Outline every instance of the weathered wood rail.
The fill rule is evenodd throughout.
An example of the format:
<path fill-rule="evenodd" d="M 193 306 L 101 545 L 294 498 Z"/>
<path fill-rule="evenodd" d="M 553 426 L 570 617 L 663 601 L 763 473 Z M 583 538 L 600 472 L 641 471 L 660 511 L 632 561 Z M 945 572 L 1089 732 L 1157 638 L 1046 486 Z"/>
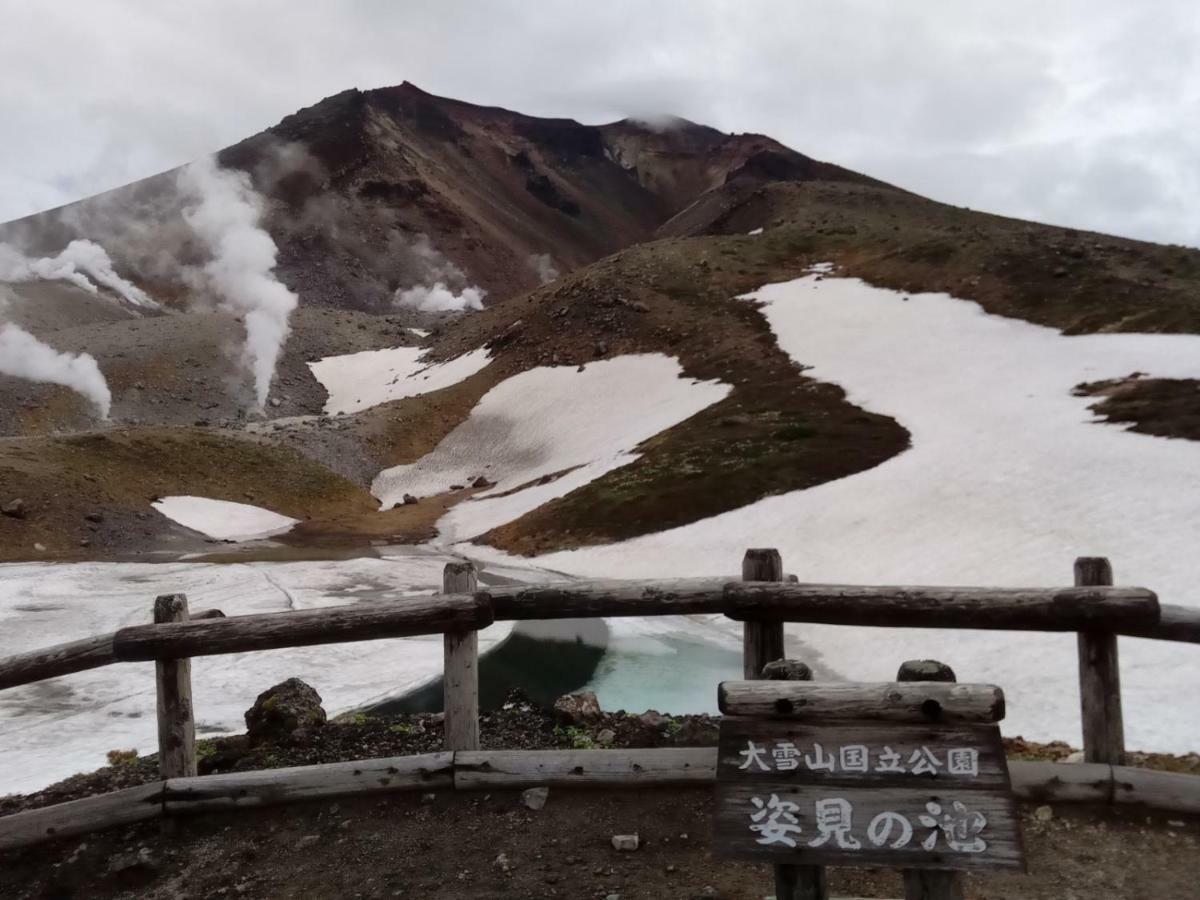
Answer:
<path fill-rule="evenodd" d="M 701 751 L 479 751 L 478 734 L 478 630 L 498 621 L 599 617 L 718 614 L 743 622 L 745 678 L 761 679 L 764 665 L 784 657 L 784 622 L 805 622 L 856 626 L 1051 631 L 1078 633 L 1082 720 L 1087 764 L 1029 769 L 1013 763 L 1014 779 L 1039 799 L 1153 803 L 1169 810 L 1200 811 L 1200 779 L 1125 768 L 1117 645 L 1118 635 L 1200 644 L 1200 610 L 1161 604 L 1151 589 L 1114 586 L 1107 560 L 1078 559 L 1074 586 L 1055 588 L 880 586 L 804 584 L 785 574 L 777 550 L 753 549 L 746 552 L 741 577 L 624 581 L 573 581 L 540 585 L 479 588 L 470 563 L 449 563 L 441 595 L 329 608 L 227 617 L 214 610 L 188 616 L 183 595 L 163 597 L 154 623 L 0 659 L 0 690 L 122 662 L 156 661 L 162 783 L 0 819 L 0 848 L 178 812 L 375 790 L 404 789 L 436 783 L 466 788 L 483 785 L 696 783 L 711 779 L 710 767 Z M 217 776 L 196 776 L 189 659 L 193 657 L 309 645 L 433 634 L 445 635 L 446 754 L 434 759 L 383 760 Z M 961 698 L 945 683 L 924 699 L 940 715 L 990 716 L 987 697 Z M 752 684 L 721 703 L 755 703 Z M 377 762 L 386 771 L 366 776 Z"/>
<path fill-rule="evenodd" d="M 545 785 L 562 788 L 625 788 L 706 786 L 716 781 L 717 747 L 592 750 L 463 751 L 361 760 L 269 770 L 166 779 L 110 793 L 25 811 L 0 818 L 0 852 L 150 819 L 342 797 L 416 791 L 517 789 Z M 1200 814 L 1200 778 L 1190 775 L 1103 764 L 1010 761 L 1009 767 L 1016 798 L 1037 803 L 1069 802 L 1130 805 L 1174 813 Z"/>

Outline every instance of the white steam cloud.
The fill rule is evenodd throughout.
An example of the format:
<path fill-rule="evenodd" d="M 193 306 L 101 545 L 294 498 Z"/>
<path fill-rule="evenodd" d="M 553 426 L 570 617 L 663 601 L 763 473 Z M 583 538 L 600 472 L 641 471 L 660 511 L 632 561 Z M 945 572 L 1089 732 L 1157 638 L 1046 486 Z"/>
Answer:
<path fill-rule="evenodd" d="M 98 294 L 97 282 L 115 292 L 132 305 L 144 308 L 158 308 L 158 304 L 138 287 L 117 274 L 110 257 L 103 247 L 91 240 L 79 239 L 72 241 L 54 257 L 30 258 L 9 244 L 0 244 L 0 282 L 25 282 L 39 280 L 65 280 L 92 294 Z"/>
<path fill-rule="evenodd" d="M 227 310 L 243 316 L 246 334 L 245 361 L 253 376 L 258 409 L 264 408 L 277 362 L 289 332 L 288 320 L 298 301 L 298 296 L 278 281 L 273 272 L 276 263 L 277 245 L 259 223 L 263 212 L 263 201 L 244 172 L 218 168 L 214 159 L 209 158 L 187 166 L 179 175 L 179 187 L 192 204 L 184 211 L 184 218 L 207 246 L 213 258 L 202 269 L 204 278 Z"/>
<path fill-rule="evenodd" d="M 541 284 L 546 284 L 558 278 L 560 273 L 549 253 L 541 254 L 531 254 L 527 259 L 527 264 L 536 274 Z"/>
<path fill-rule="evenodd" d="M 433 286 L 419 285 L 396 293 L 396 303 L 401 306 L 415 309 L 424 312 L 437 312 L 479 310 L 484 308 L 482 301 L 485 292 L 481 289 L 473 286 L 467 287 L 456 293 L 442 282 L 436 282 Z"/>
<path fill-rule="evenodd" d="M 486 290 L 471 284 L 463 270 L 434 248 L 426 235 L 421 234 L 408 249 L 421 271 L 422 283 L 395 292 L 393 300 L 398 306 L 410 308 L 423 312 L 447 312 L 473 310 L 482 310 Z"/>
<path fill-rule="evenodd" d="M 101 418 L 107 419 L 111 406 L 111 394 L 105 378 L 91 354 L 60 353 L 14 324 L 0 324 L 0 373 L 32 381 L 59 384 L 72 389 L 89 399 L 95 406 Z"/>

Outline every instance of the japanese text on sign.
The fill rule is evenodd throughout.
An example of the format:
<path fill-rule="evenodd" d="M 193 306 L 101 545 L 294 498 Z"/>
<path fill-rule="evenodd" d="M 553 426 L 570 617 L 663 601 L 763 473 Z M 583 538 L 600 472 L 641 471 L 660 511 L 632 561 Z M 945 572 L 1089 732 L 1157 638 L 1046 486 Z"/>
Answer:
<path fill-rule="evenodd" d="M 893 810 L 884 810 L 874 815 L 861 834 L 869 845 L 876 848 L 902 849 L 914 841 L 925 851 L 939 849 L 939 838 L 948 850 L 961 853 L 981 853 L 987 850 L 987 844 L 981 835 L 987 826 L 987 819 L 981 812 L 970 810 L 963 802 L 954 800 L 945 802 L 928 801 L 923 812 L 912 816 Z M 855 834 L 854 808 L 848 800 L 836 797 L 817 799 L 814 804 L 815 834 L 805 835 L 798 815 L 800 808 L 798 804 L 771 794 L 767 800 L 757 795 L 750 797 L 749 830 L 757 835 L 756 843 L 762 845 L 779 844 L 789 848 L 819 848 L 832 842 L 839 850 L 855 851 L 863 848 L 863 840 Z"/>
<path fill-rule="evenodd" d="M 806 747 L 792 741 L 756 742 L 749 739 L 739 755 L 742 759 L 739 770 L 754 772 L 786 772 L 801 769 L 827 772 L 935 775 L 943 771 L 954 776 L 975 777 L 979 775 L 979 750 L 969 747 L 949 747 L 942 756 L 924 745 L 907 752 L 895 751 L 889 745 L 875 751 L 863 744 L 832 746 L 828 751 L 817 741 Z"/>

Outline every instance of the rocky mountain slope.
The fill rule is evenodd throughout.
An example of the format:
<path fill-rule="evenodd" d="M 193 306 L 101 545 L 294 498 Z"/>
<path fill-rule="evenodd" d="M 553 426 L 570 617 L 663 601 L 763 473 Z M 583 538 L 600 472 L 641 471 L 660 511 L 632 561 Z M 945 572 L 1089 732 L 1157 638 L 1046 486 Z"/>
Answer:
<path fill-rule="evenodd" d="M 540 283 L 552 272 L 572 269 L 654 235 L 656 229 L 709 190 L 730 183 L 760 184 L 772 180 L 820 179 L 872 183 L 867 177 L 805 157 L 761 135 L 729 135 L 679 119 L 656 127 L 627 120 L 598 128 L 563 119 L 542 119 L 432 96 L 407 83 L 396 87 L 336 94 L 217 154 L 221 165 L 246 171 L 268 204 L 265 226 L 280 249 L 279 276 L 308 304 L 377 311 L 388 306 L 396 289 L 447 276 L 486 289 L 489 302 L 499 302 Z M 181 197 L 172 171 L 76 203 L 0 226 L 0 241 L 19 243 L 32 252 L 51 253 L 75 238 L 100 237 L 115 261 L 168 303 L 188 288 L 179 278 L 178 264 L 193 259 L 196 251 L 180 221 Z"/>
<path fill-rule="evenodd" d="M 491 532 L 484 540 L 523 554 L 620 539 L 717 514 L 768 495 L 807 487 L 872 467 L 907 447 L 908 435 L 895 421 L 849 404 L 840 388 L 812 380 L 779 349 L 763 318 L 737 295 L 832 262 L 840 273 L 906 291 L 946 291 L 989 310 L 1078 333 L 1116 330 L 1200 332 L 1200 252 L 995 217 L 937 203 L 750 135 L 729 135 L 681 120 L 587 126 L 438 98 L 407 85 L 337 94 L 218 154 L 222 165 L 246 172 L 260 198 L 263 227 L 278 247 L 277 276 L 300 297 L 263 413 L 254 412 L 238 354 L 242 319 L 224 308 L 192 276 L 205 257 L 185 214 L 189 201 L 173 172 L 0 227 L 0 238 L 31 256 L 56 253 L 72 238 L 103 244 L 118 271 L 163 304 L 164 311 L 134 309 L 59 280 L 6 284 L 3 321 L 14 321 L 58 350 L 92 354 L 112 391 L 111 422 L 97 422 L 86 401 L 66 388 L 0 376 L 0 494 L 0 503 L 21 496 L 26 514 L 0 517 L 2 557 L 106 555 L 180 546 L 179 529 L 147 510 L 150 496 L 182 492 L 245 502 L 248 496 L 307 523 L 291 541 L 348 543 L 428 537 L 440 511 L 471 494 L 470 486 L 414 508 L 378 514 L 366 488 L 380 468 L 418 461 L 465 420 L 482 396 L 508 378 L 538 367 L 575 367 L 633 352 L 678 357 L 686 376 L 730 385 L 726 398 L 646 441 L 638 458 Z M 487 347 L 490 364 L 451 386 L 333 417 L 321 415 L 328 395 L 307 364 L 325 356 L 417 344 L 436 362 Z M 1154 418 L 1154 433 L 1171 435 L 1174 422 L 1195 422 L 1200 394 L 1185 385 L 1156 389 L 1121 415 Z M 427 297 L 439 284 L 450 297 L 483 296 L 482 312 L 439 312 L 406 297 Z M 249 458 L 282 474 L 267 491 Z M 1165 414 L 1154 398 L 1170 395 Z"/>

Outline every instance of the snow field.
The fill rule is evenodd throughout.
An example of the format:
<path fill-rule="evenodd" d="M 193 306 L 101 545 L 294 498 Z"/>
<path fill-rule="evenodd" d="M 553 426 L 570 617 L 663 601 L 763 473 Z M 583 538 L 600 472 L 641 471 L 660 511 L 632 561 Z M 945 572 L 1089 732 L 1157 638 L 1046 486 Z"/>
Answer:
<path fill-rule="evenodd" d="M 679 361 L 660 354 L 623 356 L 591 363 L 583 367 L 540 367 L 509 378 L 486 393 L 467 419 L 419 462 L 383 470 L 371 487 L 385 509 L 402 500 L 405 493 L 423 497 L 446 492 L 452 484 L 466 485 L 481 474 L 496 485 L 455 507 L 437 523 L 441 542 L 468 540 L 637 459 L 636 445 L 722 399 L 729 391 L 728 385 L 682 378 Z M 530 484 L 562 471 L 563 476 L 543 484 Z"/>
<path fill-rule="evenodd" d="M 986 314 L 977 305 L 942 294 L 903 295 L 855 280 L 812 276 L 759 289 L 746 299 L 759 302 L 782 347 L 817 378 L 842 385 L 855 404 L 894 417 L 911 432 L 913 448 L 868 471 L 803 491 L 773 497 L 698 523 L 612 545 L 546 555 L 537 564 L 588 577 L 671 577 L 736 572 L 745 547 L 778 546 L 786 569 L 806 581 L 887 584 L 1070 585 L 1075 556 L 1110 556 L 1118 583 L 1150 587 L 1167 603 L 1198 605 L 1194 548 L 1200 540 L 1200 443 L 1135 434 L 1094 420 L 1086 408 L 1093 400 L 1071 396 L 1075 384 L 1140 372 L 1167 377 L 1200 377 L 1200 336 L 1111 334 L 1066 337 L 1054 330 Z M 803 644 L 806 659 L 846 679 L 889 680 L 906 658 L 938 658 L 954 667 L 961 681 L 995 681 L 1009 696 L 1005 733 L 1080 741 L 1075 639 L 1072 635 L 793 625 L 788 640 Z M 1200 680 L 1200 654 L 1195 646 L 1122 638 L 1120 653 L 1128 746 L 1172 752 L 1196 750 L 1200 708 L 1179 690 Z"/>
<path fill-rule="evenodd" d="M 158 512 L 179 524 L 217 540 L 244 541 L 264 538 L 288 532 L 299 521 L 257 506 L 227 501 L 185 495 L 162 498 L 151 504 Z"/>
<path fill-rule="evenodd" d="M 186 591 L 192 609 L 219 608 L 228 615 L 272 612 L 393 599 L 439 592 L 448 555 L 413 549 L 395 552 L 388 558 L 317 562 L 232 564 L 12 564 L 0 566 L 0 657 L 149 622 L 155 595 Z M 118 664 L 0 692 L 0 793 L 31 791 L 74 773 L 102 767 L 107 750 L 136 748 L 142 755 L 157 749 L 154 664 Z M 244 731 L 243 713 L 263 690 L 293 675 L 316 687 L 330 716 L 406 692 L 443 671 L 442 636 L 433 635 L 194 658 L 192 663 L 197 737 Z M 487 652 L 508 635 L 512 623 L 498 623 L 480 632 L 480 652 Z M 547 580 L 538 572 L 526 572 L 524 580 Z"/>
<path fill-rule="evenodd" d="M 324 410 L 327 415 L 348 414 L 402 398 L 433 392 L 460 382 L 484 368 L 490 360 L 489 351 L 480 348 L 443 363 L 423 363 L 422 359 L 427 350 L 421 347 L 398 347 L 327 357 L 309 364 L 309 369 L 329 394 Z"/>

